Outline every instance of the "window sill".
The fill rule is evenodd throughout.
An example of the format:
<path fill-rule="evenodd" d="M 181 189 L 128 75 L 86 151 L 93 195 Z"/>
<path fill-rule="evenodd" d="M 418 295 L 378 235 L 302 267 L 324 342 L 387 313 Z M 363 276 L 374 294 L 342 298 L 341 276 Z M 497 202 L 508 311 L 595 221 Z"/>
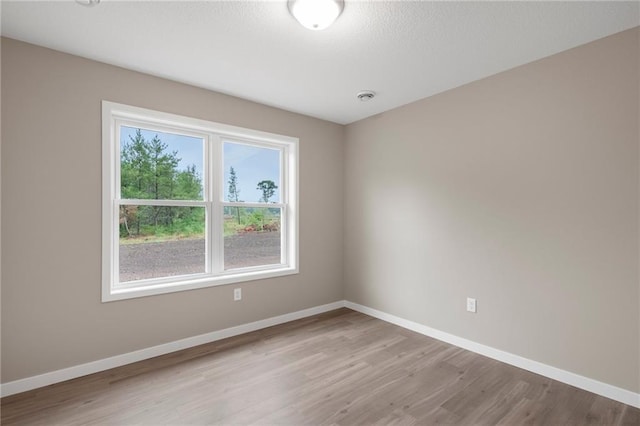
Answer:
<path fill-rule="evenodd" d="M 187 277 L 181 281 L 165 283 L 153 284 L 130 287 L 113 288 L 102 293 L 102 302 L 108 302 L 155 295 L 184 291 L 216 286 L 234 284 L 249 281 L 259 280 L 291 275 L 299 273 L 298 269 L 293 267 L 278 267 L 280 268 L 256 271 L 236 272 L 230 274 L 215 276 L 205 276 Z"/>

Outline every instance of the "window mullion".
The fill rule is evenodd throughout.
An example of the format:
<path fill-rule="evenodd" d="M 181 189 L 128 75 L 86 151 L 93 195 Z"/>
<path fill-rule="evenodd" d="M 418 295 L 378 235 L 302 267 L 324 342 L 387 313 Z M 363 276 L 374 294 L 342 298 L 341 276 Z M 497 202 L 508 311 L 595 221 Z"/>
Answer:
<path fill-rule="evenodd" d="M 221 202 L 224 176 L 222 161 L 222 143 L 221 138 L 217 135 L 212 134 L 210 138 L 208 159 L 209 163 L 208 171 L 209 175 L 208 179 L 209 187 L 211 219 L 210 222 L 210 253 L 209 258 L 211 267 L 210 272 L 216 275 L 221 273 L 224 269 L 224 242 L 223 211 Z"/>

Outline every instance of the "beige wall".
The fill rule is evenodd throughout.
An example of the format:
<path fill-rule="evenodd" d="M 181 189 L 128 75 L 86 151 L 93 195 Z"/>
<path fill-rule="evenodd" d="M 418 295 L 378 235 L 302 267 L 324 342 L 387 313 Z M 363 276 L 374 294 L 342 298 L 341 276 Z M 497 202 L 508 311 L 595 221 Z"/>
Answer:
<path fill-rule="evenodd" d="M 344 127 L 208 91 L 2 38 L 2 295 L 2 383 L 337 300 L 347 299 L 460 336 L 639 393 L 640 389 L 640 226 L 639 29 L 628 31 L 353 124 Z M 300 275 L 242 284 L 244 301 L 232 303 L 232 285 L 102 304 L 100 300 L 100 103 L 103 99 L 301 138 L 301 271 Z M 466 296 L 478 298 L 478 314 L 464 312 Z"/>
<path fill-rule="evenodd" d="M 2 311 L 2 383 L 175 340 L 331 302 L 342 300 L 343 126 L 338 125 L 154 77 L 48 50 L 8 39 L 2 40 Z M 224 286 L 101 304 L 100 300 L 101 252 L 101 106 L 102 99 L 300 138 L 300 275 L 243 283 L 243 302 L 232 302 L 232 286 Z"/>
<path fill-rule="evenodd" d="M 347 126 L 345 174 L 346 231 L 346 299 L 471 340 L 636 392 L 640 391 L 640 323 L 638 255 L 639 183 L 639 87 L 639 32 L 636 28 Z M 478 298 L 478 314 L 465 313 L 466 296 Z"/>

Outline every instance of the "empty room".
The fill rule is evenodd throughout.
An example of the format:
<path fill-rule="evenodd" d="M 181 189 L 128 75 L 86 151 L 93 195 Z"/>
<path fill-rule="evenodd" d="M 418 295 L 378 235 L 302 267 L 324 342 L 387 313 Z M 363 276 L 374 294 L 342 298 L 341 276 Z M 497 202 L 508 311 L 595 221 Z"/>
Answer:
<path fill-rule="evenodd" d="M 402 1 L 310 0 L 237 1 L 1 0 L 0 177 L 0 410 L 2 425 L 373 425 L 640 425 L 640 1 Z"/>

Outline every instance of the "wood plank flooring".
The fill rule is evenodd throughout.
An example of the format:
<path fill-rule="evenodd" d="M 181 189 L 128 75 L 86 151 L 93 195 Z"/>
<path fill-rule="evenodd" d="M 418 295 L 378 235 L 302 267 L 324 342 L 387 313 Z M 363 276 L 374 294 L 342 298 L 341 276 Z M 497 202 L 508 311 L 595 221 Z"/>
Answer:
<path fill-rule="evenodd" d="M 155 358 L 1 399 L 2 425 L 88 425 L 175 424 L 394 425 L 458 424 L 463 425 L 640 425 L 640 410 L 464 350 L 347 309 L 335 311 Z"/>

